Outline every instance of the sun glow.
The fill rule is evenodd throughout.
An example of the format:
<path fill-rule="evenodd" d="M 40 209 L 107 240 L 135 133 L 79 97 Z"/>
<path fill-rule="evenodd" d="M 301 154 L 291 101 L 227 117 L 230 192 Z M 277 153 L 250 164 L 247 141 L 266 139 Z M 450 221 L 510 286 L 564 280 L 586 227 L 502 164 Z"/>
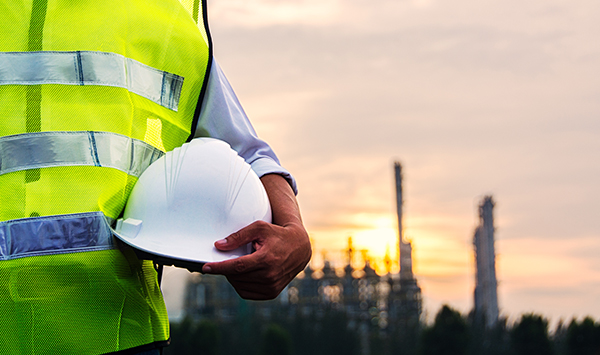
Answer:
<path fill-rule="evenodd" d="M 398 237 L 396 217 L 393 213 L 356 213 L 346 218 L 347 226 L 325 231 L 316 230 L 313 234 L 317 257 L 313 265 L 317 268 L 321 267 L 325 258 L 340 267 L 347 263 L 348 238 L 352 238 L 352 247 L 354 251 L 353 266 L 360 269 L 364 265 L 365 259 L 381 274 L 387 273 L 389 268 L 393 274 L 399 272 Z M 469 235 L 462 235 L 462 231 L 458 231 L 451 228 L 443 228 L 437 223 L 422 223 L 431 219 L 424 216 L 417 216 L 413 219 L 406 217 L 404 223 L 407 227 L 404 232 L 405 240 L 411 242 L 413 250 L 413 271 L 418 278 L 423 277 L 436 282 L 463 276 L 472 272 L 472 257 Z"/>

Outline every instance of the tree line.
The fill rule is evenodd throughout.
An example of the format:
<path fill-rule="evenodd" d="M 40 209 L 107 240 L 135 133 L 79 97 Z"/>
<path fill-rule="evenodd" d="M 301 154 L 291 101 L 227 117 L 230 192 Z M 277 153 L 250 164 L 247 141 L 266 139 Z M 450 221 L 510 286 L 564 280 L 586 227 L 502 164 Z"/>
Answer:
<path fill-rule="evenodd" d="M 567 355 L 600 355 L 600 323 L 589 317 L 579 320 L 574 318 L 568 322 L 561 322 L 550 331 L 548 321 L 544 316 L 532 313 L 524 314 L 512 324 L 508 325 L 506 319 L 501 319 L 493 328 L 488 328 L 469 315 L 465 315 L 445 304 L 437 313 L 432 324 L 392 324 L 384 330 L 370 323 L 368 319 L 351 319 L 341 310 L 314 310 L 302 313 L 285 311 L 275 312 L 266 317 L 253 313 L 251 307 L 245 309 L 233 319 L 226 322 L 207 319 L 195 321 L 189 318 L 171 325 L 171 345 L 163 351 L 165 355 L 185 355 L 189 354 L 216 355 L 244 354 L 253 355 L 330 355 L 334 354 L 361 355 Z"/>

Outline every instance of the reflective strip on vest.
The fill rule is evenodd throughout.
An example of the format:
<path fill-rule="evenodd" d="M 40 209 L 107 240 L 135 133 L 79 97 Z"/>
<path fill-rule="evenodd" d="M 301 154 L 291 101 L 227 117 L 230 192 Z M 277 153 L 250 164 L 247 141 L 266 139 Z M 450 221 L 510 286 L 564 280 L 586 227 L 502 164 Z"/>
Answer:
<path fill-rule="evenodd" d="M 60 215 L 45 217 L 37 217 L 13 220 L 0 223 L 0 260 L 9 260 L 23 257 L 60 254 L 88 251 L 113 249 L 112 232 L 102 212 L 93 212 L 65 215 Z"/>
<path fill-rule="evenodd" d="M 114 133 L 102 132 L 80 131 L 78 132 L 50 132 L 30 133 L 0 137 L 0 175 L 17 171 L 32 169 L 65 166 L 93 166 L 115 168 L 138 178 L 146 168 L 165 153 L 144 142 Z"/>
<path fill-rule="evenodd" d="M 107 86 L 124 88 L 131 92 L 146 98 L 166 108 L 177 111 L 184 78 L 178 75 L 159 70 L 118 54 L 112 53 L 88 51 L 62 52 L 44 51 L 36 52 L 0 52 L 0 85 L 31 85 L 50 84 Z"/>

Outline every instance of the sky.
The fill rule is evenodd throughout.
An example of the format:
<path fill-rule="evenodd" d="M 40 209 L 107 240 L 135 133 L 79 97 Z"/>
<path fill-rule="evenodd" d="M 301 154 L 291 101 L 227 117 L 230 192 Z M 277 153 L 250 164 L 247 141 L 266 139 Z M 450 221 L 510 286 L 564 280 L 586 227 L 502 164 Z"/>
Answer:
<path fill-rule="evenodd" d="M 554 321 L 589 315 L 600 319 L 600 77 L 600 3 L 592 0 L 453 0 L 210 0 L 208 12 L 216 58 L 231 82 L 261 138 L 274 148 L 282 163 L 297 178 L 302 215 L 315 249 L 312 265 L 320 268 L 324 257 L 337 261 L 351 236 L 357 249 L 366 249 L 376 263 L 388 251 L 396 258 L 397 241 L 393 162 L 399 160 L 404 168 L 404 233 L 413 243 L 414 272 L 423 291 L 425 312 L 431 317 L 446 303 L 465 313 L 472 308 L 474 277 L 472 235 L 478 221 L 477 206 L 484 195 L 493 195 L 495 206 L 497 268 L 501 314 L 512 320 L 529 311 L 542 314 Z M 181 270 L 167 269 L 163 288 L 170 313 L 179 314 L 181 282 L 186 276 Z"/>

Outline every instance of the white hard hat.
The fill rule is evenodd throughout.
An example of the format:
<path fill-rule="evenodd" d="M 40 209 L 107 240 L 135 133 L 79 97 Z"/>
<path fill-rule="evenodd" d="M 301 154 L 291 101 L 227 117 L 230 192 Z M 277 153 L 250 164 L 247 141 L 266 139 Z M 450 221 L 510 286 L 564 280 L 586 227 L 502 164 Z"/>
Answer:
<path fill-rule="evenodd" d="M 169 152 L 154 163 L 142 174 L 133 189 L 127 203 L 123 218 L 118 221 L 115 230 L 116 237 L 134 248 L 141 257 L 163 264 L 184 267 L 194 271 L 200 271 L 203 264 L 207 262 L 220 261 L 248 254 L 252 251 L 251 243 L 232 251 L 222 252 L 213 247 L 215 241 L 224 238 L 257 220 L 271 222 L 270 204 L 264 187 L 249 165 L 225 142 L 210 138 L 197 138 L 179 148 Z"/>

